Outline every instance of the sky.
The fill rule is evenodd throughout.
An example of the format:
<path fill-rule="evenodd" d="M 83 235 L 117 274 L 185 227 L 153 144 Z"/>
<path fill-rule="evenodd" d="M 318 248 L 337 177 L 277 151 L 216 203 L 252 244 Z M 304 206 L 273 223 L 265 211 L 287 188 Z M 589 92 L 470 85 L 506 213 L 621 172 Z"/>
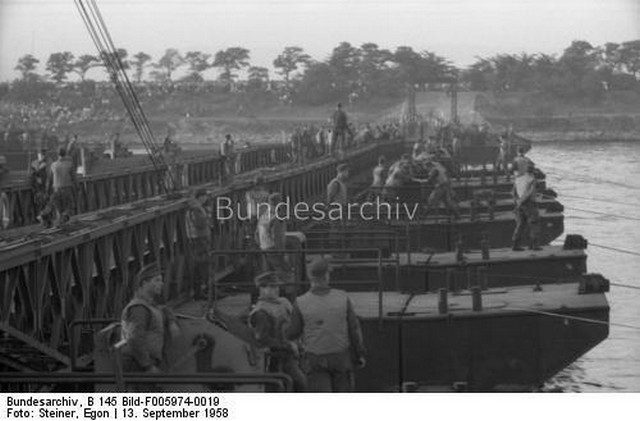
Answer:
<path fill-rule="evenodd" d="M 344 40 L 358 46 L 366 42 L 374 42 L 382 48 L 394 49 L 403 45 L 412 46 L 416 51 L 429 50 L 445 57 L 458 66 L 468 66 L 479 56 L 489 56 L 499 53 L 536 53 L 559 54 L 575 39 L 585 40 L 594 45 L 640 39 L 640 0 L 282 0 L 97 0 L 115 44 L 133 54 L 142 50 L 156 59 L 168 48 L 176 48 L 183 53 L 194 50 L 213 54 L 220 49 L 236 46 L 248 48 L 251 53 L 251 64 L 271 68 L 273 59 L 287 46 L 298 45 L 317 60 L 327 59 L 334 47 Z M 30 53 L 40 60 L 38 72 L 43 73 L 47 58 L 52 52 L 70 51 L 76 55 L 97 53 L 72 0 L 0 0 L 0 81 L 12 80 L 20 75 L 14 69 L 19 57 Z M 93 69 L 87 76 L 95 77 Z"/>

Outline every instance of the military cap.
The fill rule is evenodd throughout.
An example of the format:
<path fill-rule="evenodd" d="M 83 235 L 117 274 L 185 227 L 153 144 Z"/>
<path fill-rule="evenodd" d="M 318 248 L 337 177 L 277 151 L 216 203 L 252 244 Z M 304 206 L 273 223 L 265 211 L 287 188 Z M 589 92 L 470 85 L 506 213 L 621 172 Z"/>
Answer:
<path fill-rule="evenodd" d="M 350 169 L 349 165 L 345 163 L 341 164 L 340 163 L 337 167 L 337 171 L 340 172 L 342 172 Z"/>
<path fill-rule="evenodd" d="M 277 273 L 272 271 L 270 271 L 261 274 L 254 278 L 254 282 L 257 287 L 263 287 L 271 285 L 280 285 L 281 283 L 280 279 Z"/>
<path fill-rule="evenodd" d="M 160 265 L 156 262 L 145 265 L 145 266 L 140 269 L 136 276 L 136 287 L 140 287 L 143 283 L 159 275 L 162 275 L 162 271 Z"/>

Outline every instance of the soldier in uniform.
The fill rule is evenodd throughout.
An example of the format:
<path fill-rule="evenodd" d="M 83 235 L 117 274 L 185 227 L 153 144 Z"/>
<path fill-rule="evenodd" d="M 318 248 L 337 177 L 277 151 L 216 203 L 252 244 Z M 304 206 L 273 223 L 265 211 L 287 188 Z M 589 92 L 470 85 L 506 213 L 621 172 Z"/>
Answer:
<path fill-rule="evenodd" d="M 158 300 L 162 295 L 164 283 L 163 276 L 160 267 L 156 262 L 142 268 L 136 276 L 136 290 L 134 296 L 124 309 L 122 313 L 122 339 L 127 341 L 123 349 L 123 370 L 129 372 L 138 372 L 157 373 L 161 372 L 163 357 L 163 349 L 171 334 L 176 335 L 179 329 L 171 312 L 166 308 L 158 305 Z"/>
<path fill-rule="evenodd" d="M 331 180 L 327 186 L 327 204 L 336 203 L 344 206 L 347 204 L 348 198 L 346 182 L 349 176 L 349 168 L 348 164 L 340 164 L 337 168 L 337 174 L 335 178 Z"/>
<path fill-rule="evenodd" d="M 530 241 L 529 248 L 532 250 L 541 250 L 538 244 L 539 224 L 539 214 L 535 200 L 536 186 L 537 182 L 534 176 L 534 166 L 532 163 L 526 167 L 526 173 L 517 177 L 514 181 L 513 194 L 515 209 L 516 226 L 512 238 L 514 251 L 522 251 L 521 243 L 524 231 L 528 226 Z"/>
<path fill-rule="evenodd" d="M 210 269 L 209 251 L 211 248 L 211 230 L 210 215 L 204 206 L 208 199 L 207 193 L 205 189 L 198 189 L 191 201 L 186 220 L 186 232 L 189 245 L 190 269 L 190 278 L 189 283 L 193 294 L 193 298 L 198 300 L 204 298 L 204 291 L 206 291 L 209 285 L 209 275 Z"/>
<path fill-rule="evenodd" d="M 75 209 L 75 197 L 76 175 L 72 160 L 67 155 L 67 151 L 64 147 L 59 149 L 59 159 L 51 164 L 48 190 L 54 190 L 50 200 L 42 214 L 41 222 L 46 223 L 51 214 L 55 210 L 60 224 L 68 222 Z"/>
<path fill-rule="evenodd" d="M 525 156 L 525 151 L 523 147 L 519 147 L 517 151 L 517 155 L 514 159 L 513 165 L 516 176 L 520 176 L 526 174 L 529 167 L 535 166 L 532 160 Z"/>
<path fill-rule="evenodd" d="M 432 161 L 432 168 L 426 183 L 435 183 L 435 186 L 428 199 L 428 211 L 436 207 L 441 203 L 445 204 L 445 205 L 457 220 L 459 218 L 460 214 L 457 203 L 453 197 L 454 195 L 451 183 L 451 179 L 445 167 L 440 162 Z"/>
<path fill-rule="evenodd" d="M 364 343 L 359 321 L 356 315 L 351 302 L 345 291 L 334 289 L 329 286 L 330 277 L 328 263 L 321 257 L 308 265 L 307 274 L 311 284 L 310 290 L 295 301 L 289 338 L 301 338 L 304 350 L 303 367 L 306 373 L 309 391 L 320 392 L 349 392 L 354 390 L 354 369 L 364 367 L 366 363 Z"/>
<path fill-rule="evenodd" d="M 332 133 L 332 148 L 334 151 L 336 147 L 339 151 L 343 151 L 346 145 L 346 136 L 350 131 L 348 120 L 346 113 L 343 111 L 341 103 L 338 103 L 332 117 L 333 130 Z"/>
<path fill-rule="evenodd" d="M 281 372 L 289 375 L 294 382 L 294 391 L 306 391 L 306 379 L 299 365 L 299 350 L 295 343 L 287 339 L 287 332 L 290 326 L 293 308 L 291 302 L 286 298 L 280 296 L 280 275 L 274 272 L 265 272 L 254 279 L 259 292 L 259 296 L 256 303 L 249 316 L 249 324 L 260 347 L 266 350 L 268 359 L 267 366 L 269 372 Z"/>
<path fill-rule="evenodd" d="M 38 217 L 44 209 L 49 198 L 48 188 L 49 184 L 50 171 L 44 150 L 40 150 L 36 159 L 31 162 L 30 171 L 30 184 L 33 192 L 35 213 Z M 50 221 L 42 221 L 46 225 L 50 225 Z"/>

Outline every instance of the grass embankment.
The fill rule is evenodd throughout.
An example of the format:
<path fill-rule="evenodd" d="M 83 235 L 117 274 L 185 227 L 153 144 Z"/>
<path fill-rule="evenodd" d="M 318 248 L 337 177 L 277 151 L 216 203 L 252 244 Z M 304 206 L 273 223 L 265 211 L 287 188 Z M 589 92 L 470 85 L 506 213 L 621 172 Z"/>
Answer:
<path fill-rule="evenodd" d="M 533 93 L 513 93 L 490 96 L 486 95 L 477 101 L 477 111 L 493 124 L 507 125 L 512 124 L 516 130 L 533 140 L 640 140 L 640 92 L 609 92 L 602 101 L 596 104 L 576 101 L 568 102 Z"/>
<path fill-rule="evenodd" d="M 253 144 L 266 141 L 280 141 L 284 132 L 303 125 L 313 124 L 317 126 L 327 124 L 336 104 L 326 104 L 317 106 L 301 105 L 284 105 L 270 98 L 235 95 L 207 94 L 190 94 L 182 93 L 169 95 L 161 99 L 142 101 L 142 105 L 156 139 L 161 143 L 168 133 L 173 133 L 175 138 L 180 144 L 205 146 L 220 143 L 226 133 L 231 133 L 240 142 L 249 142 Z M 121 117 L 118 121 L 86 121 L 75 125 L 73 131 L 89 142 L 105 142 L 114 132 L 119 132 L 124 143 L 135 147 L 141 144 L 132 124 L 122 108 Z M 357 123 L 378 120 L 389 108 L 398 104 L 402 99 L 393 99 L 372 101 L 365 104 L 344 105 L 352 121 Z M 121 107 L 116 97 L 112 103 L 114 107 Z"/>

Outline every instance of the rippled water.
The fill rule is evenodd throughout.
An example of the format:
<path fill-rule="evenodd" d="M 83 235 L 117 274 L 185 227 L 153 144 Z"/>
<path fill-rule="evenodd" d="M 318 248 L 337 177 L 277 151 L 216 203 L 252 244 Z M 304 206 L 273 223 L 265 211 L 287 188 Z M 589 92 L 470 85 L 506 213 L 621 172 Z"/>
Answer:
<path fill-rule="evenodd" d="M 547 175 L 548 185 L 556 190 L 559 199 L 565 206 L 565 233 L 578 233 L 589 240 L 587 269 L 593 273 L 601 273 L 612 282 L 640 287 L 640 256 L 595 247 L 601 245 L 623 249 L 640 254 L 640 142 L 600 142 L 535 143 L 529 155 Z M 607 297 L 611 308 L 610 318 L 612 325 L 607 339 L 553 379 L 546 385 L 545 390 L 604 392 L 628 391 L 640 393 L 640 290 L 612 285 Z M 638 329 L 616 326 L 616 324 L 635 325 Z"/>

